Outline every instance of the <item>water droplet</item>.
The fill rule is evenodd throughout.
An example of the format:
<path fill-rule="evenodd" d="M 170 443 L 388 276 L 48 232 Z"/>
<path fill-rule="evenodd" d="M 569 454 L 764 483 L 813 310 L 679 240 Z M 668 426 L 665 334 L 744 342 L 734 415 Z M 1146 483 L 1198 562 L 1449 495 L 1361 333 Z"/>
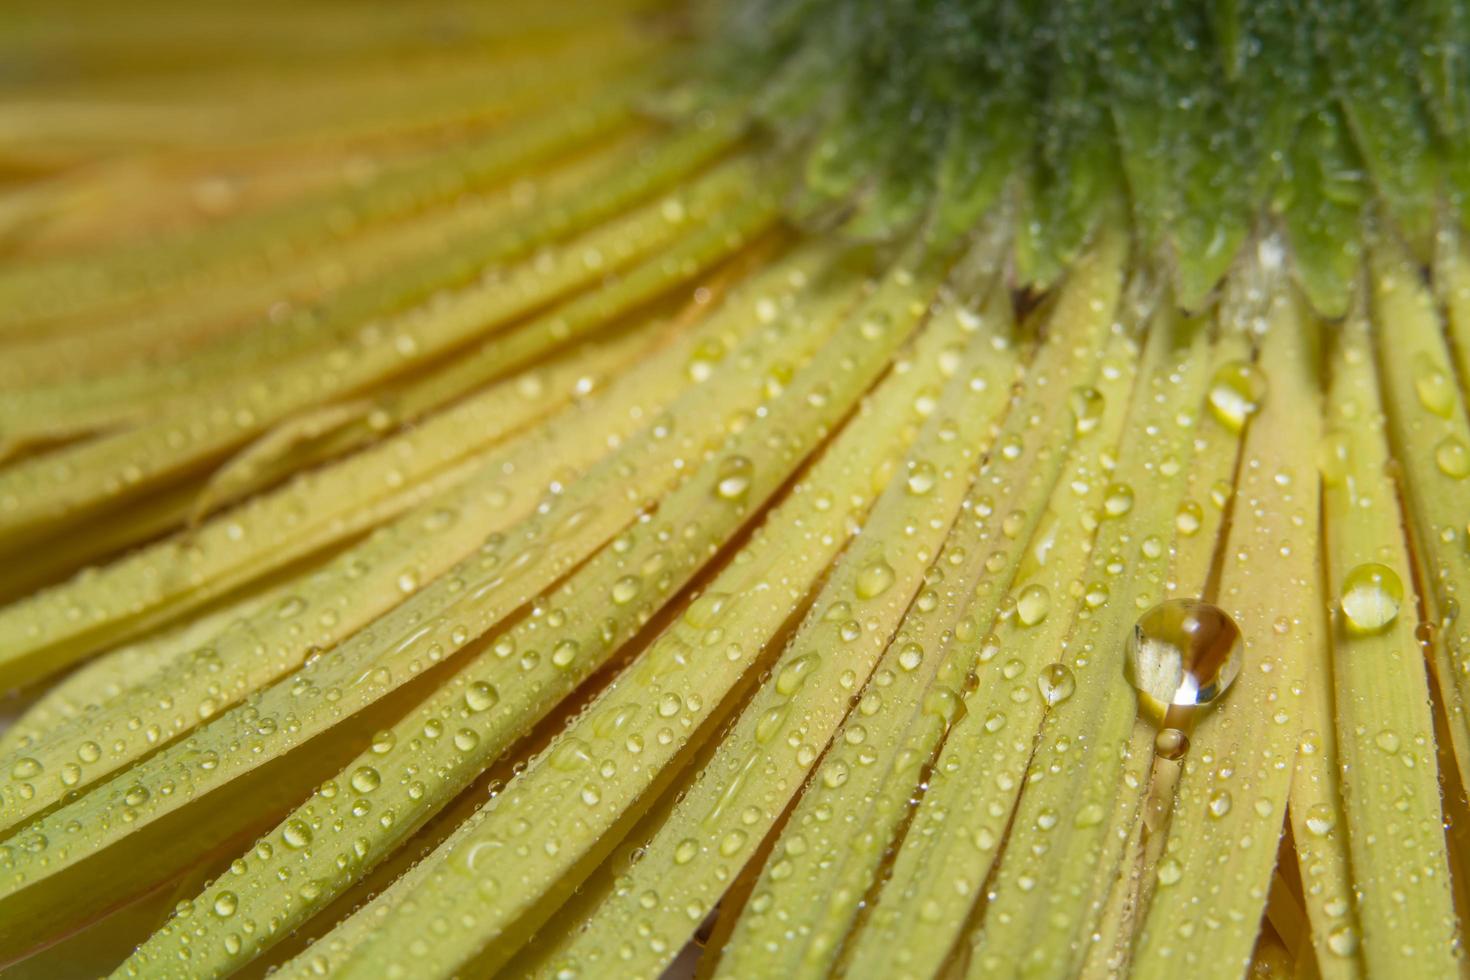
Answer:
<path fill-rule="evenodd" d="M 283 839 L 287 846 L 294 849 L 300 849 L 309 845 L 312 840 L 312 833 L 309 827 L 302 821 L 298 819 L 288 821 L 283 831 Z"/>
<path fill-rule="evenodd" d="M 725 353 L 723 346 L 713 339 L 697 345 L 691 354 L 687 367 L 689 377 L 696 382 L 706 381 L 714 372 L 716 366 Z"/>
<path fill-rule="evenodd" d="M 238 905 L 238 897 L 231 891 L 222 891 L 216 896 L 213 906 L 215 914 L 222 918 L 228 918 L 236 912 Z"/>
<path fill-rule="evenodd" d="M 715 488 L 716 495 L 723 499 L 733 501 L 742 500 L 749 491 L 753 472 L 753 465 L 748 458 L 738 455 L 732 455 L 724 460 L 719 468 Z"/>
<path fill-rule="evenodd" d="M 1305 820 L 1306 826 L 1311 833 L 1318 836 L 1325 836 L 1336 826 L 1336 816 L 1332 808 L 1324 803 L 1317 803 L 1308 808 Z"/>
<path fill-rule="evenodd" d="M 1074 826 L 1081 828 L 1096 826 L 1100 824 L 1106 815 L 1106 809 L 1099 803 L 1094 801 L 1085 804 L 1077 810 L 1073 822 Z"/>
<path fill-rule="evenodd" d="M 469 712 L 476 713 L 489 709 L 499 703 L 499 693 L 495 687 L 483 681 L 478 681 L 469 685 L 466 689 L 464 697 Z"/>
<path fill-rule="evenodd" d="M 566 639 L 557 643 L 553 649 L 551 656 L 551 663 L 558 668 L 567 668 L 574 662 L 580 651 L 579 644 L 574 640 Z"/>
<path fill-rule="evenodd" d="M 1198 503 L 1192 500 L 1187 500 L 1181 503 L 1176 513 L 1175 525 L 1178 532 L 1184 536 L 1192 536 L 1200 530 L 1204 518 L 1203 510 Z"/>
<path fill-rule="evenodd" d="M 1043 700 L 1048 706 L 1054 706 L 1068 699 L 1075 691 L 1075 679 L 1070 669 L 1063 663 L 1052 663 L 1042 669 L 1037 678 L 1037 686 Z"/>
<path fill-rule="evenodd" d="M 1464 479 L 1470 475 L 1470 452 L 1462 441 L 1452 435 L 1444 438 L 1436 447 L 1435 458 L 1439 469 L 1446 475 L 1457 480 Z"/>
<path fill-rule="evenodd" d="M 1366 563 L 1353 568 L 1343 580 L 1340 604 L 1348 627 L 1351 631 L 1361 634 L 1376 633 L 1386 628 L 1396 619 L 1404 597 L 1403 585 L 1397 573 L 1387 566 L 1377 563 Z"/>
<path fill-rule="evenodd" d="M 1134 504 L 1134 493 L 1132 488 L 1126 484 L 1117 483 L 1109 485 L 1105 493 L 1103 507 L 1107 517 L 1120 517 L 1130 512 Z"/>
<path fill-rule="evenodd" d="M 1069 397 L 1069 406 L 1073 414 L 1076 432 L 1080 435 L 1090 432 L 1098 426 L 1106 406 L 1104 396 L 1095 388 L 1088 386 L 1082 386 L 1073 389 Z"/>
<path fill-rule="evenodd" d="M 1222 609 L 1200 599 L 1169 599 L 1140 616 L 1129 638 L 1124 671 L 1151 708 L 1161 714 L 1171 705 L 1193 706 L 1212 702 L 1226 691 L 1241 671 L 1244 644 L 1237 624 Z"/>
<path fill-rule="evenodd" d="M 23 780 L 30 779 L 40 774 L 43 770 L 43 766 L 38 760 L 28 757 L 23 757 L 15 762 L 11 770 L 11 778 L 15 780 Z"/>
<path fill-rule="evenodd" d="M 1345 957 L 1353 955 L 1357 951 L 1358 945 L 1358 938 L 1355 930 L 1349 925 L 1343 925 L 1331 931 L 1328 936 L 1327 941 L 1329 948 L 1334 954 Z"/>
<path fill-rule="evenodd" d="M 918 668 L 923 661 L 924 653 L 923 647 L 919 644 L 914 642 L 907 642 L 902 645 L 898 658 L 900 666 L 906 671 L 912 671 Z"/>
<path fill-rule="evenodd" d="M 1451 417 L 1455 401 L 1455 387 L 1445 372 L 1441 370 L 1427 353 L 1420 352 L 1414 359 L 1415 386 L 1421 405 L 1431 412 L 1444 418 Z"/>
<path fill-rule="evenodd" d="M 758 742 L 767 743 L 779 732 L 785 720 L 787 713 L 787 708 L 782 704 L 764 711 L 757 723 L 755 733 Z"/>
<path fill-rule="evenodd" d="M 730 596 L 726 593 L 708 592 L 702 594 L 691 603 L 686 610 L 683 618 L 689 625 L 699 629 L 705 629 L 713 625 L 730 600 Z"/>
<path fill-rule="evenodd" d="M 1390 754 L 1394 754 L 1398 752 L 1401 744 L 1399 737 L 1394 731 L 1385 729 L 1377 734 L 1374 740 L 1376 745 L 1383 751 Z"/>
<path fill-rule="evenodd" d="M 1228 791 L 1221 789 L 1212 793 L 1207 804 L 1207 808 L 1211 816 L 1218 818 L 1224 817 L 1230 811 L 1232 804 L 1232 798 Z"/>
<path fill-rule="evenodd" d="M 1180 759 L 1187 753 L 1189 746 L 1189 739 L 1183 731 L 1173 728 L 1164 728 L 1157 733 L 1155 739 L 1155 754 L 1161 758 L 1171 761 L 1176 761 Z"/>
<path fill-rule="evenodd" d="M 921 496 L 930 493 L 937 481 L 937 471 L 932 464 L 925 462 L 917 462 L 911 465 L 906 485 L 910 493 Z"/>
<path fill-rule="evenodd" d="M 570 736 L 564 736 L 552 750 L 549 756 L 549 763 L 553 769 L 566 772 L 574 771 L 589 765 L 593 762 L 589 746 L 583 740 Z"/>
<path fill-rule="evenodd" d="M 854 590 L 859 599 L 869 600 L 875 598 L 887 590 L 894 583 L 895 573 L 891 566 L 882 558 L 878 558 L 864 566 L 857 575 Z"/>
<path fill-rule="evenodd" d="M 1049 612 L 1051 599 L 1050 594 L 1046 588 L 1039 584 L 1032 584 L 1022 590 L 1016 601 L 1016 609 L 1017 617 L 1023 626 L 1033 626 L 1043 621 Z"/>
<path fill-rule="evenodd" d="M 1234 489 L 1230 481 L 1222 479 L 1215 482 L 1210 489 L 1210 500 L 1215 507 L 1223 510 L 1234 494 Z"/>
<path fill-rule="evenodd" d="M 641 581 L 636 575 L 627 575 L 617 580 L 611 588 L 611 597 L 614 603 L 624 605 L 636 597 L 641 589 Z"/>
<path fill-rule="evenodd" d="M 371 745 L 371 751 L 375 754 L 383 755 L 393 750 L 396 744 L 396 735 L 390 730 L 384 729 L 374 734 Z"/>
<path fill-rule="evenodd" d="M 381 785 L 381 778 L 377 770 L 370 767 L 360 767 L 355 770 L 350 778 L 350 782 L 353 788 L 362 794 L 371 793 Z"/>
<path fill-rule="evenodd" d="M 780 671 L 776 678 L 775 687 L 777 693 L 788 697 L 796 692 L 805 681 L 808 674 L 820 664 L 820 656 L 814 652 L 808 652 L 796 657 Z M 673 713 L 678 713 L 676 707 Z"/>
<path fill-rule="evenodd" d="M 1267 393 L 1267 378 L 1258 368 L 1246 361 L 1233 361 L 1220 366 L 1212 379 L 1208 397 L 1210 408 L 1217 419 L 1232 431 L 1239 432 L 1249 419 L 1261 409 Z"/>

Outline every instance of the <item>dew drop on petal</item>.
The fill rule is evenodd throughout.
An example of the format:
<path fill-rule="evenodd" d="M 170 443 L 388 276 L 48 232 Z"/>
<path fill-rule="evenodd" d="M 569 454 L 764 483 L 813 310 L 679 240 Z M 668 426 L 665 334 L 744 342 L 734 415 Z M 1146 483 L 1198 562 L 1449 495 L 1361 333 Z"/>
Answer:
<path fill-rule="evenodd" d="M 371 793 L 381 785 L 381 778 L 377 770 L 370 767 L 360 767 L 354 771 L 350 779 L 351 786 L 360 793 Z"/>
<path fill-rule="evenodd" d="M 1101 420 L 1105 406 L 1104 396 L 1095 388 L 1088 386 L 1081 386 L 1073 389 L 1069 397 L 1069 406 L 1072 411 L 1077 434 L 1082 435 L 1094 430 Z"/>
<path fill-rule="evenodd" d="M 1341 607 L 1348 629 L 1359 634 L 1371 634 L 1385 629 L 1396 619 L 1404 597 L 1403 585 L 1397 573 L 1387 566 L 1377 563 L 1365 563 L 1353 568 L 1343 580 L 1340 601 Z"/>
<path fill-rule="evenodd" d="M 1155 752 L 1158 757 L 1175 762 L 1180 759 L 1187 753 L 1189 746 L 1189 739 L 1183 731 L 1175 728 L 1162 728 L 1155 737 Z"/>
<path fill-rule="evenodd" d="M 1233 361 L 1220 366 L 1212 379 L 1208 395 L 1209 406 L 1216 418 L 1231 431 L 1239 432 L 1249 419 L 1259 411 L 1263 404 L 1267 393 L 1267 382 L 1264 374 L 1253 365 L 1245 361 Z"/>
<path fill-rule="evenodd" d="M 1438 367 L 1430 356 L 1421 352 L 1414 359 L 1415 388 L 1421 405 L 1430 412 L 1445 418 L 1450 418 L 1453 412 L 1455 401 L 1455 389 L 1453 383 L 1443 370 Z"/>
<path fill-rule="evenodd" d="M 1453 479 L 1461 480 L 1470 475 L 1470 451 L 1461 440 L 1454 436 L 1447 436 L 1437 446 L 1435 452 L 1436 463 L 1441 472 Z"/>
<path fill-rule="evenodd" d="M 1043 700 L 1048 706 L 1053 706 L 1067 700 L 1075 691 L 1076 684 L 1074 676 L 1068 667 L 1061 663 L 1052 663 L 1043 668 L 1037 677 L 1037 686 Z"/>
<path fill-rule="evenodd" d="M 894 582 L 895 573 L 891 566 L 880 558 L 867 564 L 859 571 L 854 587 L 856 595 L 861 599 L 868 600 L 875 598 L 887 590 Z"/>
<path fill-rule="evenodd" d="M 1243 662 L 1244 645 L 1240 630 L 1232 618 L 1219 607 L 1199 599 L 1170 599 L 1151 608 L 1138 619 L 1128 641 L 1124 672 L 1151 708 L 1162 713 L 1169 706 L 1193 707 L 1214 701 L 1224 693 L 1238 676 Z"/>
<path fill-rule="evenodd" d="M 1041 584 L 1033 584 L 1023 588 L 1016 601 L 1016 615 L 1021 624 L 1025 626 L 1033 626 L 1043 621 L 1049 612 L 1051 600 L 1049 591 Z"/>
<path fill-rule="evenodd" d="M 730 501 L 740 501 L 746 496 L 750 488 L 754 466 L 748 458 L 738 455 L 732 455 L 724 460 L 718 471 L 715 487 L 716 494 L 719 498 Z"/>

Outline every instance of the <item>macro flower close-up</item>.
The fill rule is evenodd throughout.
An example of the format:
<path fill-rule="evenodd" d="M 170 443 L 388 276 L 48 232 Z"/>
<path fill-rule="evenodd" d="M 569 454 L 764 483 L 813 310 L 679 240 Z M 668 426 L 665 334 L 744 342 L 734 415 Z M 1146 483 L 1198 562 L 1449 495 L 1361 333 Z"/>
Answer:
<path fill-rule="evenodd" d="M 1468 975 L 1462 931 L 1470 903 L 1470 366 L 1470 0 L 214 0 L 7 0 L 0 31 L 0 976 L 24 980 L 254 977 L 716 980 L 1039 978 L 1448 978 Z"/>

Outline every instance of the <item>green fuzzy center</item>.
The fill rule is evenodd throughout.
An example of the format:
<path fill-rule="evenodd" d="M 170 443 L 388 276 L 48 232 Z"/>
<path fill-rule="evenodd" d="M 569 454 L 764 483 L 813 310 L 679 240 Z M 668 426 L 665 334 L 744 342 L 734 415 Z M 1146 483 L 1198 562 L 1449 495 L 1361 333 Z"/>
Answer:
<path fill-rule="evenodd" d="M 964 233 L 993 208 L 1009 208 L 1016 227 L 1016 268 L 1021 284 L 1047 286 L 1070 263 L 1099 222 L 1120 216 L 1130 219 L 1140 246 L 1170 268 L 1178 298 L 1188 308 L 1201 304 L 1226 272 L 1244 240 L 1263 220 L 1279 223 L 1291 245 L 1299 281 L 1318 310 L 1335 316 L 1345 309 L 1360 261 L 1362 222 L 1371 213 L 1392 223 L 1422 257 L 1428 257 L 1436 228 L 1452 214 L 1470 220 L 1470 3 L 1465 0 L 1100 0 L 745 0 L 726 4 L 718 21 L 720 86 L 747 94 L 800 171 L 794 211 L 807 221 L 839 213 L 855 234 L 884 239 L 921 227 L 938 238 Z"/>

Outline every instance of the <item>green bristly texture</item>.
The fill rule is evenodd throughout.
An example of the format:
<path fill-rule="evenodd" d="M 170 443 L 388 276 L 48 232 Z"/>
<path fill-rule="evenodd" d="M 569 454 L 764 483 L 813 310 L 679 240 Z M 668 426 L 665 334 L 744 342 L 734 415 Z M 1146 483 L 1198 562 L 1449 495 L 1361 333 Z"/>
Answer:
<path fill-rule="evenodd" d="M 857 235 L 889 238 L 922 223 L 938 239 L 965 232 L 989 207 L 1013 207 L 1019 231 L 1014 258 L 1020 286 L 1046 287 L 1062 275 L 1098 221 L 1117 209 L 1130 214 L 1141 245 L 1172 269 L 1176 294 L 1187 309 L 1201 306 L 1230 266 L 1251 229 L 1268 220 L 1285 226 L 1299 283 L 1321 313 L 1342 316 L 1360 257 L 1359 228 L 1370 203 L 1379 201 L 1421 259 L 1428 259 L 1442 199 L 1470 219 L 1470 8 L 1461 0 L 1125 0 L 754 0 L 717 6 L 714 31 L 723 42 L 711 98 L 751 92 L 757 113 L 773 128 L 800 175 L 791 205 L 808 222 L 850 213 L 846 228 Z"/>

